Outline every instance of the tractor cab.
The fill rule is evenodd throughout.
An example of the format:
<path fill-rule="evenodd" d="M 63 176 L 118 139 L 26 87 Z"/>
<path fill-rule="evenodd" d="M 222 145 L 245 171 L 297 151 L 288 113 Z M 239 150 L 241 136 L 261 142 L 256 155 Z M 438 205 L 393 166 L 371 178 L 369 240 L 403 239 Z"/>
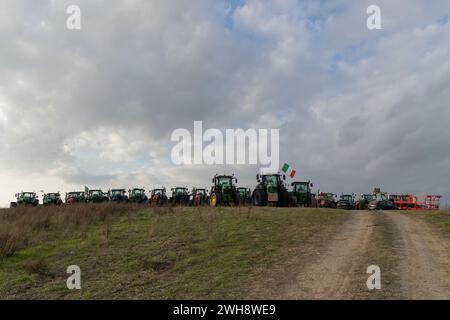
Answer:
<path fill-rule="evenodd" d="M 186 187 L 174 187 L 176 188 L 171 188 L 172 196 L 170 199 L 170 202 L 174 205 L 188 205 L 189 203 L 189 195 L 188 188 Z"/>
<path fill-rule="evenodd" d="M 193 188 L 192 193 L 193 194 L 198 195 L 202 195 L 202 196 L 207 194 L 207 193 L 206 189 Z"/>
<path fill-rule="evenodd" d="M 225 190 L 232 190 L 236 189 L 234 183 L 237 183 L 237 179 L 234 176 L 230 175 L 216 175 L 212 180 L 213 185 L 212 189 L 224 191 Z"/>
<path fill-rule="evenodd" d="M 38 197 L 35 192 L 20 192 L 15 195 L 16 199 L 16 202 L 11 202 L 9 207 L 13 208 L 19 206 L 36 206 L 40 203 Z"/>
<path fill-rule="evenodd" d="M 188 188 L 184 187 L 177 187 L 172 189 L 172 192 L 177 195 L 184 195 L 188 194 Z"/>
<path fill-rule="evenodd" d="M 154 196 L 160 196 L 165 195 L 165 189 L 154 189 L 151 191 L 151 195 Z"/>
<path fill-rule="evenodd" d="M 240 195 L 244 197 L 248 197 L 250 196 L 251 198 L 251 189 L 246 187 L 238 187 L 237 190 L 240 194 Z"/>
<path fill-rule="evenodd" d="M 108 191 L 108 199 L 111 201 L 121 202 L 126 201 L 124 202 L 128 201 L 128 197 L 125 189 L 113 189 Z"/>
<path fill-rule="evenodd" d="M 44 194 L 43 200 L 43 204 L 44 206 L 53 205 L 61 205 L 62 203 L 61 197 L 59 192 L 57 193 L 50 193 Z"/>
<path fill-rule="evenodd" d="M 92 189 L 88 191 L 87 198 L 87 202 L 90 203 L 100 203 L 104 201 L 105 201 L 105 194 L 102 190 L 98 189 Z"/>
<path fill-rule="evenodd" d="M 145 193 L 145 189 L 141 188 L 135 188 L 128 190 L 129 196 L 129 201 L 130 201 L 134 203 L 143 203 L 148 201 L 148 198 Z"/>
<path fill-rule="evenodd" d="M 208 191 L 204 188 L 193 188 L 191 192 L 191 198 L 199 197 L 204 198 L 206 198 L 208 195 Z"/>
<path fill-rule="evenodd" d="M 240 197 L 239 193 L 236 188 L 237 178 L 232 175 L 220 175 L 216 174 L 212 179 L 213 184 L 210 191 L 210 206 L 217 206 L 222 204 L 227 205 L 231 204 L 238 205 Z"/>
<path fill-rule="evenodd" d="M 251 189 L 246 187 L 238 187 L 237 190 L 239 192 L 240 196 L 241 200 L 240 198 L 242 204 L 251 204 L 252 196 Z"/>
<path fill-rule="evenodd" d="M 196 188 L 194 187 L 191 192 L 190 197 L 190 204 L 193 205 L 202 205 L 207 203 L 208 201 L 208 193 L 206 189 L 204 188 Z"/>
<path fill-rule="evenodd" d="M 311 189 L 314 185 L 309 181 L 302 182 L 304 181 L 300 182 L 295 182 L 291 183 L 292 188 L 293 186 L 292 192 L 294 196 L 295 196 L 297 200 L 297 204 L 301 206 L 309 207 L 312 205 L 313 199 Z"/>
<path fill-rule="evenodd" d="M 272 204 L 278 206 L 287 206 L 294 205 L 297 201 L 294 196 L 289 193 L 284 182 L 287 176 L 276 173 L 278 174 L 264 174 L 256 176 L 258 184 L 256 186 L 253 192 L 252 197 L 253 204 L 256 206 L 264 206 L 268 204 Z"/>
<path fill-rule="evenodd" d="M 65 199 L 65 203 L 68 204 L 78 203 L 82 202 L 86 202 L 86 197 L 84 192 L 80 191 L 78 192 L 72 192 L 66 193 Z"/>
<path fill-rule="evenodd" d="M 162 205 L 166 203 L 168 199 L 166 193 L 166 189 L 164 188 L 156 188 L 158 189 L 154 189 L 151 191 L 150 200 L 149 199 L 150 204 L 155 204 Z"/>
<path fill-rule="evenodd" d="M 327 192 L 320 192 L 319 194 L 318 192 L 317 201 L 318 207 L 329 208 L 335 208 L 337 207 L 337 203 L 336 198 L 338 196 L 333 193 Z"/>
<path fill-rule="evenodd" d="M 344 209 L 348 210 L 355 209 L 355 200 L 354 202 L 355 195 L 353 194 L 342 194 L 337 204 L 337 208 L 340 209 Z"/>
<path fill-rule="evenodd" d="M 16 194 L 17 200 L 30 200 L 37 198 L 37 197 L 36 193 L 32 192 L 22 192 L 17 195 Z"/>

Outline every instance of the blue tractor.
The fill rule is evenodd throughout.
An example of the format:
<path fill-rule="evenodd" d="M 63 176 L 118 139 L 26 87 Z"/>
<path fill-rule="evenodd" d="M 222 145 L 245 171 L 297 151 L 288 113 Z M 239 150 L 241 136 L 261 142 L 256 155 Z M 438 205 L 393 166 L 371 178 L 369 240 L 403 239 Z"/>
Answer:
<path fill-rule="evenodd" d="M 112 189 L 108 191 L 108 196 L 110 201 L 115 202 L 128 202 L 129 200 L 127 193 L 125 189 Z"/>

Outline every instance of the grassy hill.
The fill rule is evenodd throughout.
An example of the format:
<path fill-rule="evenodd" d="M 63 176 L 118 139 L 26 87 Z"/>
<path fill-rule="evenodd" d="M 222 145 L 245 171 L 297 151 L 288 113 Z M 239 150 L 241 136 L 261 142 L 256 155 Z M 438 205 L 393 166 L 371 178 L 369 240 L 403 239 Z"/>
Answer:
<path fill-rule="evenodd" d="M 340 225 L 347 214 L 338 210 L 291 208 L 261 208 L 243 207 L 214 208 L 174 207 L 154 208 L 138 206 L 104 204 L 106 205 L 85 205 L 56 208 L 18 208 L 14 210 L 0 210 L 0 298 L 7 299 L 23 298 L 68 299 L 142 298 L 155 299 L 245 298 L 252 282 L 263 281 L 261 272 L 276 262 L 288 257 L 292 249 L 297 248 L 315 234 L 325 228 Z M 69 291 L 66 286 L 66 268 L 70 265 L 77 265 L 81 268 L 82 290 Z"/>

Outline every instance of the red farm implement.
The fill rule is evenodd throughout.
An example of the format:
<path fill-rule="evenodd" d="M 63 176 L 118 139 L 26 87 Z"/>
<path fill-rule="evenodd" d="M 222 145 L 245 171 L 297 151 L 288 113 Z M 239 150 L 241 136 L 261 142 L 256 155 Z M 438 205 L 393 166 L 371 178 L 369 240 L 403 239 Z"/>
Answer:
<path fill-rule="evenodd" d="M 401 210 L 418 210 L 416 211 L 423 210 L 439 210 L 439 204 L 441 196 L 439 195 L 427 195 L 423 196 L 407 195 L 390 195 L 390 200 L 392 200 L 395 205 Z"/>

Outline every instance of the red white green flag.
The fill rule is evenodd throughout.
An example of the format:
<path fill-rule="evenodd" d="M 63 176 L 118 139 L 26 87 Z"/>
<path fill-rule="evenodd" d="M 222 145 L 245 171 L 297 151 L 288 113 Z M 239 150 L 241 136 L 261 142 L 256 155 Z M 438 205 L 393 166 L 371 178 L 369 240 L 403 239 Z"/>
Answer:
<path fill-rule="evenodd" d="M 292 179 L 295 176 L 296 172 L 296 170 L 292 168 L 289 164 L 285 163 L 284 164 L 282 167 L 282 171 L 285 173 L 288 173 L 289 171 L 289 175 Z"/>

